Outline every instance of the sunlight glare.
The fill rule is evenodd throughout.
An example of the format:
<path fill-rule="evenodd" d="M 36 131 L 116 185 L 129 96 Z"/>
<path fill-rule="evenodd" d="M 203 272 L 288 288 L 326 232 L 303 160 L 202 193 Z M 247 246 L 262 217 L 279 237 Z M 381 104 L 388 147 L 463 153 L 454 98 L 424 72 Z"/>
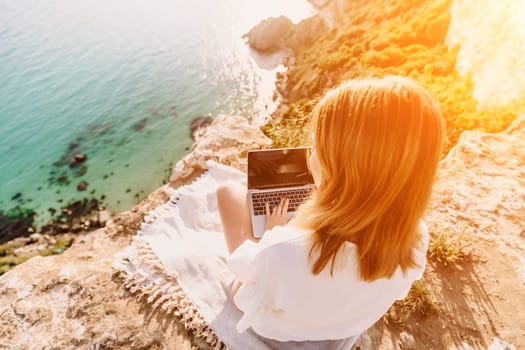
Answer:
<path fill-rule="evenodd" d="M 453 4 L 451 10 L 452 17 L 446 42 L 450 48 L 460 44 L 456 65 L 457 70 L 462 74 L 471 73 L 474 83 L 474 97 L 479 101 L 481 106 L 489 106 L 502 105 L 521 99 L 525 97 L 525 34 L 525 27 L 522 22 L 525 17 L 525 0 L 456 0 Z"/>

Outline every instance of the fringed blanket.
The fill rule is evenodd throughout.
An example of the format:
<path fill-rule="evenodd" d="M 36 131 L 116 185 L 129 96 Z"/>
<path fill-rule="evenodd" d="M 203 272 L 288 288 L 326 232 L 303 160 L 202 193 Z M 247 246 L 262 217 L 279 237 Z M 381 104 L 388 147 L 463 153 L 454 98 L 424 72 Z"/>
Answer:
<path fill-rule="evenodd" d="M 315 342 L 288 342 L 284 343 L 264 338 L 249 330 L 241 334 L 237 333 L 235 326 L 242 314 L 232 306 L 230 292 L 234 277 L 227 267 L 225 260 L 228 254 L 216 202 L 216 188 L 220 183 L 231 180 L 245 183 L 245 174 L 233 168 L 211 162 L 208 171 L 189 185 L 178 188 L 170 201 L 149 213 L 129 248 L 117 255 L 114 267 L 123 279 L 125 287 L 132 293 L 144 300 L 153 308 L 165 314 L 178 317 L 186 330 L 216 349 L 230 348 L 235 349 L 350 349 L 355 339 Z"/>

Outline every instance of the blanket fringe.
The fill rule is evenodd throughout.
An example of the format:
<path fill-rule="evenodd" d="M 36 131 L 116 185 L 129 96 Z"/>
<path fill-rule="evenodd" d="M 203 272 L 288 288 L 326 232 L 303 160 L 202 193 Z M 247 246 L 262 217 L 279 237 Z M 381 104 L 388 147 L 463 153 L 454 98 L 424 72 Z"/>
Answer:
<path fill-rule="evenodd" d="M 159 312 L 166 316 L 174 316 L 178 318 L 186 331 L 207 344 L 214 350 L 224 350 L 228 348 L 206 322 L 196 307 L 187 296 L 178 283 L 175 275 L 167 271 L 152 249 L 148 242 L 137 238 L 133 240 L 132 245 L 136 250 L 136 254 L 132 258 L 134 266 L 139 266 L 142 268 L 147 268 L 153 277 L 148 278 L 138 271 L 131 272 L 118 269 L 114 273 L 119 279 L 123 281 L 123 285 L 131 294 L 151 307 L 152 311 Z"/>

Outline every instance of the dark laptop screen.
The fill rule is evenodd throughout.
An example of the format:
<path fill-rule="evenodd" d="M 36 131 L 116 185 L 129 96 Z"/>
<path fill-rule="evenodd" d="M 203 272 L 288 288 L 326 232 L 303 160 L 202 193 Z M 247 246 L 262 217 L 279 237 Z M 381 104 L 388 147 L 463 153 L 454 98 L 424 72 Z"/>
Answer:
<path fill-rule="evenodd" d="M 313 179 L 308 167 L 309 148 L 289 148 L 285 149 L 277 149 L 257 151 L 252 151 L 248 153 L 248 188 L 270 188 L 286 186 L 296 186 L 308 184 L 313 184 Z"/>

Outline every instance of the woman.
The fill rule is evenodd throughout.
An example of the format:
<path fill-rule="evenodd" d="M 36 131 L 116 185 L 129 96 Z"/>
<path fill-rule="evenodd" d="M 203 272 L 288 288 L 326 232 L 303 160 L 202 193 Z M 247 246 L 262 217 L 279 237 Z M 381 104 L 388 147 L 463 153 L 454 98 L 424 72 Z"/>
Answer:
<path fill-rule="evenodd" d="M 413 80 L 400 77 L 348 81 L 328 92 L 312 111 L 313 145 L 309 163 L 317 188 L 311 199 L 304 203 L 290 222 L 286 223 L 287 199 L 283 199 L 277 207 L 267 211 L 267 230 L 259 242 L 251 234 L 250 216 L 247 207 L 246 189 L 230 185 L 218 189 L 218 205 L 230 254 L 228 265 L 238 279 L 233 285 L 234 303 L 244 313 L 237 326 L 239 333 L 250 327 L 263 337 L 284 341 L 343 339 L 358 335 L 376 322 L 396 300 L 405 298 L 413 281 L 421 278 L 425 267 L 429 233 L 421 218 L 431 194 L 432 185 L 441 154 L 444 135 L 444 123 L 438 107 L 432 96 Z"/>

